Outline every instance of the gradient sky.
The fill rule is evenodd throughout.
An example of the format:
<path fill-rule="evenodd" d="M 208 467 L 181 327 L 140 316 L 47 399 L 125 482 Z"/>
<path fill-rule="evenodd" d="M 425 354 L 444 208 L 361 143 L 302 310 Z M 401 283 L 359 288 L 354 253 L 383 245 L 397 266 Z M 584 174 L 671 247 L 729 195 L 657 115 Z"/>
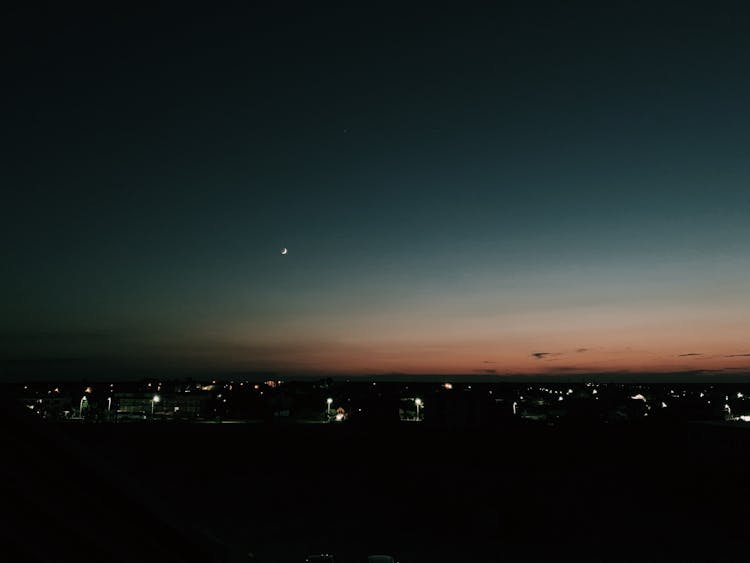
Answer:
<path fill-rule="evenodd" d="M 748 9 L 706 2 L 503 3 L 450 8 L 310 5 L 303 9 L 240 6 L 196 12 L 179 5 L 96 13 L 65 8 L 25 8 L 8 14 L 3 61 L 6 100 L 1 218 L 0 377 L 158 372 L 405 373 L 524 374 L 750 370 L 750 21 Z"/>

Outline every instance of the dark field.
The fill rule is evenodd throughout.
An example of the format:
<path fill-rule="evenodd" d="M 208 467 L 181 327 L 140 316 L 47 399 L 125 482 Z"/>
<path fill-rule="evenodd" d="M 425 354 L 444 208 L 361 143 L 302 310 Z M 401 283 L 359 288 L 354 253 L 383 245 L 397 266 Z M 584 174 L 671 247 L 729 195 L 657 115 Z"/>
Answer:
<path fill-rule="evenodd" d="M 552 427 L 522 425 L 494 431 L 427 429 L 411 423 L 388 431 L 316 424 L 282 427 L 234 424 L 71 424 L 56 426 L 35 424 L 29 432 L 53 443 L 82 444 L 81 459 L 62 463 L 50 459 L 50 472 L 65 476 L 74 499 L 76 488 L 83 488 L 102 517 L 79 517 L 86 526 L 118 528 L 110 532 L 123 550 L 101 541 L 98 549 L 129 553 L 138 545 L 139 560 L 247 560 L 246 552 L 255 552 L 256 561 L 301 562 L 308 553 L 331 552 L 342 562 L 364 561 L 367 553 L 390 553 L 403 563 L 442 561 L 645 561 L 715 561 L 745 548 L 750 496 L 750 431 L 701 425 Z M 21 488 L 52 488 L 48 477 L 23 471 Z M 60 523 L 53 520 L 35 530 L 39 542 L 60 541 L 53 529 Z M 56 452 L 52 448 L 17 464 L 34 466 Z M 76 553 L 76 530 L 67 533 L 70 553 Z M 165 521 L 175 529 L 160 532 Z"/>

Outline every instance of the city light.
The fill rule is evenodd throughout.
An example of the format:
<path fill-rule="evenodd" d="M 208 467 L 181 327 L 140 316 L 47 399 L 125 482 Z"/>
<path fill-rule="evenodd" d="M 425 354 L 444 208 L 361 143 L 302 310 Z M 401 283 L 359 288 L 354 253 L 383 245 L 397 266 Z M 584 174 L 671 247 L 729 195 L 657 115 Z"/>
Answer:
<path fill-rule="evenodd" d="M 539 385 L 504 387 L 474 383 L 477 393 L 460 393 L 456 396 L 442 390 L 453 389 L 454 383 L 441 381 L 427 390 L 416 391 L 413 385 L 401 385 L 401 407 L 374 387 L 367 390 L 371 400 L 379 403 L 378 409 L 390 410 L 403 421 L 423 422 L 425 402 L 430 402 L 433 392 L 438 398 L 429 422 L 440 425 L 463 416 L 467 405 L 477 404 L 483 424 L 495 415 L 489 409 L 525 420 L 546 420 L 553 425 L 559 420 L 574 416 L 586 409 L 585 403 L 598 404 L 606 399 L 607 404 L 602 407 L 613 413 L 618 420 L 639 419 L 648 411 L 676 410 L 674 416 L 690 420 L 742 421 L 741 415 L 750 416 L 750 410 L 743 409 L 744 394 L 736 389 L 706 386 L 693 389 L 674 386 L 624 385 L 601 386 L 604 396 L 591 384 L 591 393 L 585 400 L 582 394 L 585 384 L 563 385 L 552 387 Z M 228 381 L 215 387 L 202 382 L 174 385 L 163 382 L 160 393 L 155 380 L 152 389 L 146 389 L 147 382 L 118 386 L 118 392 L 78 394 L 79 406 L 75 410 L 75 396 L 66 395 L 71 390 L 48 383 L 41 386 L 31 386 L 23 398 L 25 406 L 34 401 L 34 409 L 46 418 L 60 418 L 120 422 L 151 417 L 156 421 L 177 418 L 177 413 L 187 419 L 213 419 L 214 415 L 206 416 L 208 403 L 224 418 L 229 416 L 231 410 L 220 410 L 231 405 L 232 422 L 256 422 L 261 419 L 266 401 L 273 401 L 267 385 L 243 381 Z M 359 400 L 348 391 L 336 389 L 337 397 L 333 397 L 334 390 L 325 384 L 324 417 L 289 407 L 279 408 L 288 419 L 309 422 L 337 422 L 349 420 L 349 413 L 378 412 L 375 408 L 357 409 Z M 258 384 L 258 389 L 246 396 L 241 392 L 243 382 L 245 390 Z M 310 386 L 310 392 L 316 395 L 320 386 Z M 469 386 L 460 384 L 456 389 L 468 391 Z M 642 409 L 633 410 L 633 405 L 639 405 L 642 400 Z M 279 380 L 268 380 L 277 385 Z M 717 401 L 723 395 L 726 401 Z M 703 400 L 694 402 L 700 395 Z"/>

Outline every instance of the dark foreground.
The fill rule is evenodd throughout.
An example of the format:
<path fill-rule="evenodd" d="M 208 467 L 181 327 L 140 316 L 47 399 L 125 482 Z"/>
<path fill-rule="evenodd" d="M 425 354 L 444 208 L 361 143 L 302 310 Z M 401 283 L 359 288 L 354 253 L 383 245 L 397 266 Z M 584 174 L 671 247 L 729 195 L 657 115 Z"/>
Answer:
<path fill-rule="evenodd" d="M 583 561 L 715 561 L 745 550 L 750 500 L 750 431 L 701 425 L 552 427 L 521 425 L 493 431 L 426 429 L 415 423 L 387 430 L 321 425 L 282 427 L 218 424 L 50 424 L 10 417 L 3 427 L 4 471 L 5 561 L 247 561 L 251 551 L 260 562 L 301 562 L 308 553 L 330 552 L 343 562 L 363 561 L 368 553 L 390 553 L 403 563 L 578 560 Z"/>

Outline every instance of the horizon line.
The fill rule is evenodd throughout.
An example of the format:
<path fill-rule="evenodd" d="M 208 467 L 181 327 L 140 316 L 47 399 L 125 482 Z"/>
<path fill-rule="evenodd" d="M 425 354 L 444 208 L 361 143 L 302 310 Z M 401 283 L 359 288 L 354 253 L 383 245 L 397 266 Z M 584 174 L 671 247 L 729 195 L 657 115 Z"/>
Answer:
<path fill-rule="evenodd" d="M 670 382 L 701 383 L 740 382 L 745 381 L 750 383 L 750 371 L 734 372 L 723 370 L 695 370 L 672 372 L 632 372 L 628 371 L 606 372 L 589 372 L 554 374 L 545 373 L 527 374 L 462 373 L 448 374 L 423 373 L 417 374 L 394 372 L 370 374 L 311 372 L 287 373 L 269 370 L 261 371 L 211 373 L 192 373 L 186 372 L 179 374 L 173 372 L 117 374 L 94 377 L 83 374 L 76 376 L 44 376 L 40 374 L 3 378 L 2 384 L 10 384 L 34 382 L 70 382 L 83 381 L 91 383 L 98 381 L 111 381 L 132 382 L 154 380 L 184 380 L 205 381 L 209 380 L 224 381 L 243 379 L 250 381 L 262 381 L 274 379 L 290 382 L 295 381 L 314 381 L 318 380 L 384 382 L 409 382 L 413 383 L 426 382 L 509 383 L 553 382 L 578 383 L 596 382 L 609 383 L 651 383 Z"/>

